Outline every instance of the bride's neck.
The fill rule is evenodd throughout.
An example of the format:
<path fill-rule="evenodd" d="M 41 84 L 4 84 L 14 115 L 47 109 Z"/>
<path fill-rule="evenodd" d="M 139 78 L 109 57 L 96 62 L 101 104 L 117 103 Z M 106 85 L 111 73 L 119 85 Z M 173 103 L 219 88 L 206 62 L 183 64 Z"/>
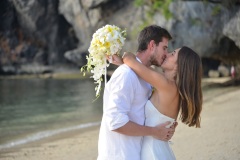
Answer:
<path fill-rule="evenodd" d="M 176 75 L 174 71 L 164 71 L 164 75 L 169 81 L 174 82 L 175 82 L 175 75 Z"/>

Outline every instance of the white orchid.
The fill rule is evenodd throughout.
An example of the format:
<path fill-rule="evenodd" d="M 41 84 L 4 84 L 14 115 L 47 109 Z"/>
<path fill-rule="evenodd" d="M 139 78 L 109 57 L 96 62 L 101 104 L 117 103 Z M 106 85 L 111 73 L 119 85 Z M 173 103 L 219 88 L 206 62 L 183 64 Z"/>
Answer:
<path fill-rule="evenodd" d="M 86 57 L 87 59 L 87 64 L 81 68 L 81 72 L 86 73 L 84 72 L 89 71 L 94 74 L 93 75 L 92 77 L 97 85 L 95 89 L 96 90 L 96 94 L 97 98 L 100 94 L 99 93 L 101 88 L 102 76 L 102 75 L 106 74 L 106 70 L 109 64 L 107 64 L 106 59 L 106 55 L 110 56 L 114 54 L 118 54 L 124 44 L 126 32 L 125 30 L 122 30 L 118 27 L 114 25 L 107 25 L 99 29 L 93 34 L 90 46 L 88 50 L 90 54 Z"/>

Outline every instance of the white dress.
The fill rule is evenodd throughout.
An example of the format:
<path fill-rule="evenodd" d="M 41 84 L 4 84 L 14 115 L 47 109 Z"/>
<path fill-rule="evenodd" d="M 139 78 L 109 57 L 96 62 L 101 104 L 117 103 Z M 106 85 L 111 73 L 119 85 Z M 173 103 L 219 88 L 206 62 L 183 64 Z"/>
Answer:
<path fill-rule="evenodd" d="M 176 159 L 172 150 L 169 144 L 169 142 L 162 141 L 154 138 L 150 136 L 144 136 L 143 141 L 141 153 L 141 160 L 174 160 Z M 175 122 L 175 120 L 171 118 L 160 113 L 153 105 L 150 100 L 148 100 L 145 106 L 145 114 L 146 118 L 145 122 L 145 126 L 156 126 L 167 121 Z M 168 127 L 169 127 L 172 125 L 170 124 Z"/>

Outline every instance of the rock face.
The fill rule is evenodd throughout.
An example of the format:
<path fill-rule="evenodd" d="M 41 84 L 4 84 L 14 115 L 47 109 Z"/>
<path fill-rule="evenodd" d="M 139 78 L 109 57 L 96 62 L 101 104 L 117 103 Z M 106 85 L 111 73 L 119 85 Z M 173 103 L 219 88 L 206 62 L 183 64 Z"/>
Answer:
<path fill-rule="evenodd" d="M 240 35 L 240 10 L 238 7 L 238 10 L 236 14 L 228 21 L 229 22 L 225 24 L 223 30 L 223 34 L 227 37 L 228 37 L 233 40 L 238 48 L 240 48 L 240 37 L 239 39 Z"/>
<path fill-rule="evenodd" d="M 81 65 L 82 63 L 81 58 L 83 58 L 80 53 L 86 54 L 89 47 L 92 35 L 96 30 L 106 24 L 106 23 L 115 24 L 119 26 L 128 28 L 129 26 L 128 20 L 122 19 L 122 15 L 125 19 L 127 14 L 123 12 L 127 9 L 133 14 L 133 12 L 129 10 L 134 8 L 130 5 L 130 1 L 126 0 L 117 1 L 105 0 L 90 0 L 86 1 L 72 0 L 64 1 L 66 0 L 60 0 L 59 7 L 59 11 L 73 27 L 77 37 L 80 40 L 79 47 L 73 50 L 68 51 L 65 53 L 65 57 L 70 60 Z M 80 57 L 80 62 L 79 60 Z"/>
<path fill-rule="evenodd" d="M 21 69 L 21 66 L 25 64 L 32 64 L 41 66 L 44 65 L 49 65 L 66 62 L 66 60 L 64 57 L 64 53 L 69 50 L 77 47 L 78 43 L 78 39 L 76 37 L 71 25 L 67 22 L 63 16 L 58 13 L 58 9 L 57 7 L 59 3 L 58 0 L 47 1 L 47 0 L 6 0 L 0 2 L 1 13 L 0 16 L 3 21 L 1 22 L 0 27 L 0 73 L 5 74 L 20 74 L 25 71 Z"/>
<path fill-rule="evenodd" d="M 165 20 L 162 14 L 156 13 L 154 17 L 154 21 L 161 26 L 163 26 L 169 30 L 173 35 L 174 39 L 172 44 L 173 48 L 180 47 L 186 45 L 192 48 L 198 52 L 202 57 L 209 57 L 217 51 L 219 47 L 220 40 L 226 36 L 233 40 L 237 46 L 239 39 L 237 36 L 240 32 L 236 29 L 240 24 L 238 21 L 240 17 L 240 15 L 236 14 L 237 11 L 240 11 L 240 6 L 234 6 L 230 9 L 228 9 L 223 6 L 219 4 L 211 3 L 206 4 L 198 1 L 175 1 L 169 6 L 170 10 L 173 14 L 173 18 L 169 21 Z M 234 31 L 239 32 L 236 34 L 232 34 L 234 27 L 235 29 Z M 229 28 L 231 25 L 232 29 Z"/>
<path fill-rule="evenodd" d="M 174 39 L 169 43 L 171 49 L 185 45 L 191 47 L 203 58 L 211 58 L 229 65 L 240 63 L 240 3 L 238 2 L 225 5 L 219 1 L 204 2 L 200 1 L 174 1 L 169 5 L 169 9 L 172 14 L 171 19 L 166 19 L 164 13 L 159 10 L 155 11 L 149 18 L 148 13 L 152 10 L 150 2 L 144 4 L 140 7 L 134 6 L 134 0 L 31 0 L 6 0 L 0 2 L 0 16 L 1 20 L 0 27 L 0 74 L 10 73 L 15 74 L 25 73 L 21 66 L 29 65 L 40 66 L 50 66 L 58 64 L 65 64 L 73 63 L 77 66 L 81 66 L 86 63 L 85 57 L 88 53 L 88 49 L 92 35 L 96 30 L 106 24 L 114 24 L 124 29 L 127 28 L 127 39 L 123 50 L 128 51 L 135 52 L 137 45 L 137 37 L 138 33 L 143 26 L 150 24 L 157 24 L 169 30 Z"/>

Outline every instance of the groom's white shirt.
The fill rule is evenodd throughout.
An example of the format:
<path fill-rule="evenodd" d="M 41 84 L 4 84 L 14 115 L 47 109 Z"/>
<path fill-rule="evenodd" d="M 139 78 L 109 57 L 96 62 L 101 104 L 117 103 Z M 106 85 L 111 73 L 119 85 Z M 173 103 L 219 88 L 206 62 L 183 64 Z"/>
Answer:
<path fill-rule="evenodd" d="M 115 132 L 114 130 L 123 126 L 129 121 L 131 121 L 141 125 L 144 125 L 145 116 L 144 111 L 144 106 L 148 99 L 151 93 L 151 86 L 146 82 L 137 76 L 134 71 L 130 69 L 127 65 L 123 64 L 116 69 L 111 78 L 105 87 L 104 93 L 103 110 L 103 114 L 101 126 L 99 135 L 98 150 L 98 160 L 140 160 L 141 145 L 142 141 L 142 136 L 129 136 Z"/>

